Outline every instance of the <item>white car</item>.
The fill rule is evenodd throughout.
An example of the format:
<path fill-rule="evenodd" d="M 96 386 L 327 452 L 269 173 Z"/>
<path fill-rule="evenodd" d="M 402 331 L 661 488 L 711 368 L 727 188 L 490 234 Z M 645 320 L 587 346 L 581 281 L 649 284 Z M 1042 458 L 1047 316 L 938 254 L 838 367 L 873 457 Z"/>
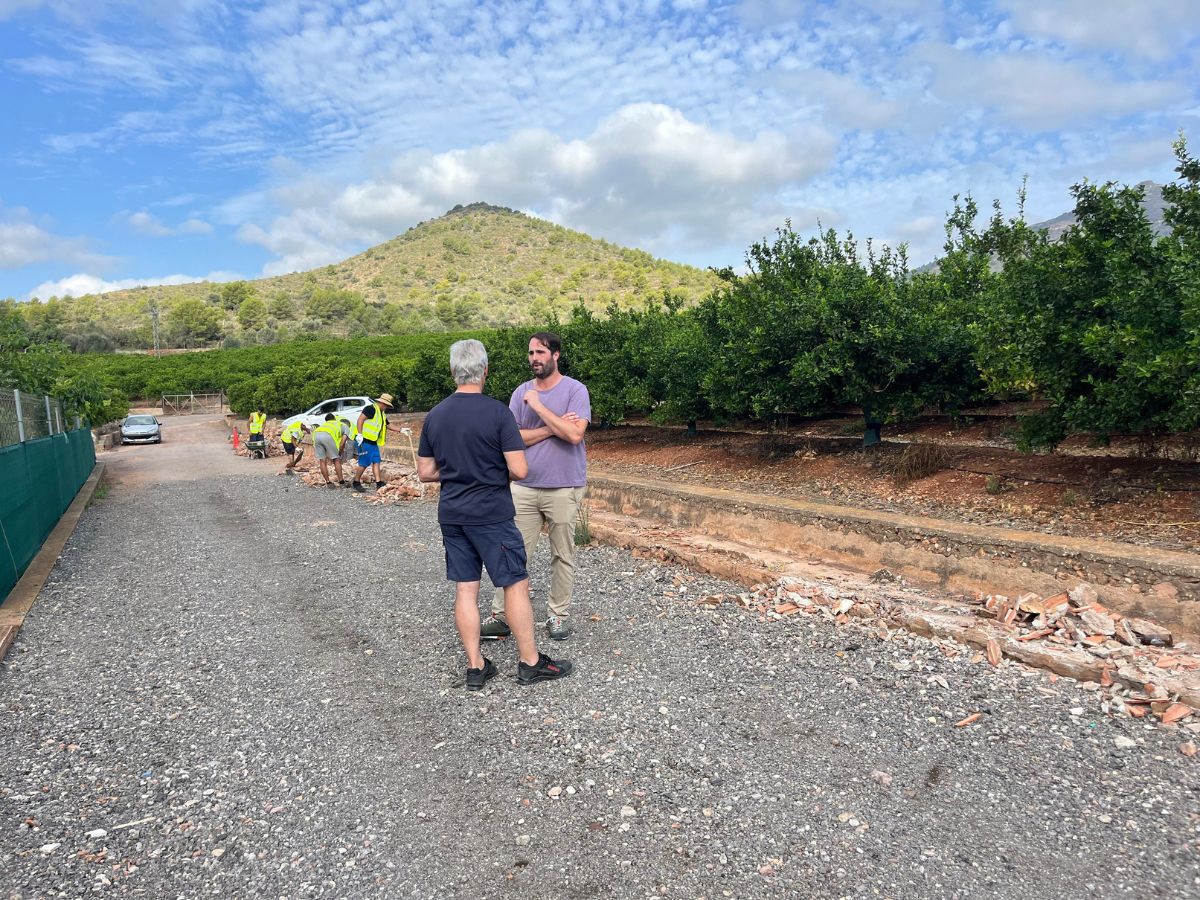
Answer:
<path fill-rule="evenodd" d="M 147 442 L 162 443 L 161 422 L 154 415 L 129 415 L 123 421 L 120 429 L 121 443 L 125 444 L 139 442 Z"/>
<path fill-rule="evenodd" d="M 372 405 L 373 401 L 368 397 L 359 396 L 335 398 L 325 400 L 306 411 L 286 418 L 280 424 L 281 429 L 295 422 L 303 422 L 311 427 L 316 427 L 325 423 L 327 414 L 332 413 L 339 417 L 348 419 L 352 424 L 356 424 L 359 415 L 366 406 Z"/>

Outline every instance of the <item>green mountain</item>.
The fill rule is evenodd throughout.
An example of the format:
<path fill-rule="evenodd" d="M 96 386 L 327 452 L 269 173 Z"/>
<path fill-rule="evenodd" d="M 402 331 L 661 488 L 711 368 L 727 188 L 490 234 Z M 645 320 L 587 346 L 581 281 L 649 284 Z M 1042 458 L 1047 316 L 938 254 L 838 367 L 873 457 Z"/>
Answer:
<path fill-rule="evenodd" d="M 31 325 L 45 337 L 59 336 L 76 350 L 143 349 L 154 346 L 155 317 L 160 347 L 273 343 L 307 333 L 352 336 L 510 325 L 545 320 L 551 313 L 565 317 L 578 302 L 594 310 L 639 304 L 666 291 L 691 303 L 708 293 L 717 284 L 714 273 L 661 259 L 504 208 L 478 203 L 458 207 L 340 263 L 305 272 L 228 284 L 202 282 L 175 286 L 144 287 L 98 295 L 19 304 Z"/>

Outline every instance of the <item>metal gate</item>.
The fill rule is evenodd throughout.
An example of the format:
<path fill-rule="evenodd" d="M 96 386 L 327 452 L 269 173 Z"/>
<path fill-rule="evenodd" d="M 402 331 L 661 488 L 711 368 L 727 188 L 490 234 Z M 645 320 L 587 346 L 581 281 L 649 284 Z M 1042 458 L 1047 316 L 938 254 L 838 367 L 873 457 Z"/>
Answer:
<path fill-rule="evenodd" d="M 203 413 L 223 413 L 226 409 L 226 399 L 224 393 L 211 393 L 163 394 L 161 406 L 164 415 L 187 415 Z"/>

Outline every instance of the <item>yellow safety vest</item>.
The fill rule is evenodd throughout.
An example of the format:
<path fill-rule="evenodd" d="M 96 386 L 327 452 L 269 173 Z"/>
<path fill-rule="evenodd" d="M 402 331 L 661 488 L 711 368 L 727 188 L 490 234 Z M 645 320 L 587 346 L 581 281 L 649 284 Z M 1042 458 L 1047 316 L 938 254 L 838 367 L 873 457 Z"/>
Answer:
<path fill-rule="evenodd" d="M 260 434 L 263 432 L 267 416 L 261 413 L 253 413 L 250 415 L 249 428 L 250 434 Z"/>
<path fill-rule="evenodd" d="M 374 417 L 364 421 L 361 431 L 363 438 L 374 442 L 381 447 L 385 445 L 386 437 L 386 417 L 380 405 L 376 404 Z"/>
<path fill-rule="evenodd" d="M 323 432 L 329 434 L 334 440 L 336 449 L 340 453 L 343 443 L 343 434 L 340 422 L 336 420 L 326 422 L 314 430 L 314 434 L 318 432 Z"/>
<path fill-rule="evenodd" d="M 299 443 L 302 439 L 303 432 L 301 423 L 297 422 L 284 428 L 281 433 L 280 437 L 283 442 L 295 444 Z"/>
<path fill-rule="evenodd" d="M 340 416 L 337 420 L 344 423 L 348 426 L 350 433 L 350 440 L 356 440 L 358 436 L 358 432 L 356 422 L 353 422 L 348 419 Z"/>

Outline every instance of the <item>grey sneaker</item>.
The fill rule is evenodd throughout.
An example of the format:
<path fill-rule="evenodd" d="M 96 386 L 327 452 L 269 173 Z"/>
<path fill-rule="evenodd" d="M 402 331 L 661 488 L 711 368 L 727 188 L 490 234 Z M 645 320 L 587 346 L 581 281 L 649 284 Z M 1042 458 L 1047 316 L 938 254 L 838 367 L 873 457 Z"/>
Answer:
<path fill-rule="evenodd" d="M 565 619 L 559 616 L 551 615 L 546 622 L 547 631 L 550 638 L 556 640 L 564 640 L 570 635 L 570 629 Z"/>
<path fill-rule="evenodd" d="M 504 620 L 494 615 L 489 617 L 481 623 L 480 637 L 484 640 L 498 640 L 506 638 L 511 635 L 511 630 Z"/>

